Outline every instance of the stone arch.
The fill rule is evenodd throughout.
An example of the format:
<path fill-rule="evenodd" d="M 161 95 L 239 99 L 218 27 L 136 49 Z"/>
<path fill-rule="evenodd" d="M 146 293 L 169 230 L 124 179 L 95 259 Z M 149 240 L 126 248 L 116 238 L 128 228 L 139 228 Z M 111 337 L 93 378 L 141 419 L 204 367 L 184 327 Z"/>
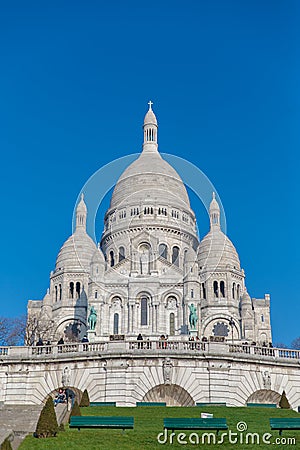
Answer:
<path fill-rule="evenodd" d="M 281 396 L 278 392 L 271 390 L 265 389 L 261 389 L 263 390 L 258 390 L 252 393 L 248 398 L 246 402 L 247 403 L 276 403 L 278 406 Z"/>
<path fill-rule="evenodd" d="M 195 403 L 191 395 L 185 389 L 178 385 L 172 384 L 168 385 L 164 384 L 160 384 L 150 389 L 143 397 L 142 401 L 147 402 L 166 402 L 167 406 L 194 406 Z"/>
<path fill-rule="evenodd" d="M 81 390 L 73 386 L 64 386 L 61 384 L 55 389 L 50 392 L 44 398 L 43 397 L 42 404 L 45 404 L 49 396 L 50 396 L 54 399 L 56 395 L 60 388 L 65 388 L 67 387 L 74 391 L 75 395 L 76 395 L 75 399 L 77 400 L 78 404 L 80 403 L 83 393 Z"/>
<path fill-rule="evenodd" d="M 85 319 L 81 316 L 75 317 L 70 315 L 65 317 L 64 317 L 62 321 L 58 323 L 54 331 L 52 341 L 56 342 L 59 338 L 63 337 L 65 343 L 72 342 L 72 339 L 68 339 L 66 332 L 67 329 L 71 329 L 73 332 L 75 341 L 79 341 L 83 336 L 85 332 L 86 326 Z M 77 335 L 77 339 L 75 339 L 76 333 Z"/>
<path fill-rule="evenodd" d="M 202 326 L 202 335 L 208 338 L 214 334 L 213 331 L 214 326 L 218 324 L 219 323 L 223 323 L 227 326 L 228 330 L 228 336 L 224 336 L 226 337 L 224 338 L 230 341 L 232 337 L 232 329 L 233 331 L 233 339 L 236 340 L 241 338 L 240 335 L 240 331 L 238 326 L 238 322 L 235 317 L 234 319 L 233 327 L 231 330 L 230 322 L 231 318 L 232 317 L 226 314 L 222 315 L 214 314 L 214 315 L 207 318 L 204 322 Z"/>

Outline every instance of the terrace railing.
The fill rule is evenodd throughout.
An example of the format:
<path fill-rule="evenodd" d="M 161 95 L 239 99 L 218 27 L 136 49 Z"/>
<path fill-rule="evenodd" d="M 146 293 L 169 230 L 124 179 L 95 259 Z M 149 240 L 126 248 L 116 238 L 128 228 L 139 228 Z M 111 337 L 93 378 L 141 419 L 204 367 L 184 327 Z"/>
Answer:
<path fill-rule="evenodd" d="M 183 353 L 201 356 L 203 352 L 207 355 L 212 354 L 236 354 L 252 356 L 259 356 L 265 358 L 279 359 L 300 360 L 300 350 L 286 349 L 268 347 L 244 344 L 238 344 L 194 341 L 171 340 L 126 340 L 122 341 L 114 341 L 79 343 L 68 343 L 60 345 L 55 344 L 51 345 L 35 346 L 0 346 L 0 359 L 4 360 L 8 358 L 27 358 L 44 356 L 42 357 L 53 358 L 65 357 L 69 354 L 73 354 L 96 353 L 100 354 L 105 353 L 123 352 L 144 353 Z"/>

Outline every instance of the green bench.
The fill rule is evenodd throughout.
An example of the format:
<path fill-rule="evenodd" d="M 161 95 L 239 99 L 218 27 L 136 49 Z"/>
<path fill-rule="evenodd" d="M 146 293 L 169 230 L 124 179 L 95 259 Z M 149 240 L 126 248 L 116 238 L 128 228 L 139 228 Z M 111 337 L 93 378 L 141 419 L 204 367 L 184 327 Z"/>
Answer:
<path fill-rule="evenodd" d="M 112 428 L 116 429 L 119 428 L 123 430 L 128 429 L 134 429 L 134 417 L 114 416 L 110 417 L 104 416 L 71 416 L 70 421 L 69 428 L 78 428 L 79 431 L 82 428 Z"/>
<path fill-rule="evenodd" d="M 166 402 L 136 402 L 136 406 L 138 407 L 145 406 L 164 406 L 164 407 L 166 406 Z"/>
<path fill-rule="evenodd" d="M 271 430 L 279 430 L 279 435 L 282 435 L 282 430 L 300 430 L 300 418 L 271 418 L 270 420 L 270 424 Z"/>
<path fill-rule="evenodd" d="M 219 430 L 227 430 L 228 426 L 225 418 L 168 418 L 164 418 L 164 428 L 172 431 L 177 430 L 184 430 L 182 429 L 189 430 L 216 430 L 218 435 Z"/>
<path fill-rule="evenodd" d="M 205 402 L 203 403 L 196 403 L 196 406 L 199 407 L 218 406 L 226 406 L 226 403 L 220 402 L 209 402 L 205 403 Z"/>
<path fill-rule="evenodd" d="M 90 406 L 116 406 L 116 402 L 90 402 Z"/>
<path fill-rule="evenodd" d="M 262 407 L 273 408 L 277 408 L 277 404 L 269 403 L 247 403 L 247 407 Z"/>

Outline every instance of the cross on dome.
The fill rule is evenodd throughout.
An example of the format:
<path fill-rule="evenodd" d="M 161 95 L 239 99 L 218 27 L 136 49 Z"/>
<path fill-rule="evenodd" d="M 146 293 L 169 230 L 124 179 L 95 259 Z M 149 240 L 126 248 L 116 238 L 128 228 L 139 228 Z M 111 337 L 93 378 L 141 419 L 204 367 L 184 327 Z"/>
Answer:
<path fill-rule="evenodd" d="M 153 101 L 152 103 L 151 99 L 148 103 L 149 107 L 149 110 L 152 110 Z"/>

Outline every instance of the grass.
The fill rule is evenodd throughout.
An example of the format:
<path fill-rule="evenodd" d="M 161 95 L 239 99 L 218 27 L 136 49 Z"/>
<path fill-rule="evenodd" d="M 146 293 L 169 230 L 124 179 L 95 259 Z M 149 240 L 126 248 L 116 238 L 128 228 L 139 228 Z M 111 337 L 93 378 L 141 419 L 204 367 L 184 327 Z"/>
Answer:
<path fill-rule="evenodd" d="M 247 422 L 248 430 L 242 434 L 244 439 L 247 432 L 259 433 L 261 440 L 264 433 L 270 433 L 269 418 L 276 417 L 300 417 L 296 411 L 264 408 L 244 408 L 212 407 L 140 407 L 136 408 L 106 407 L 97 407 L 81 408 L 82 415 L 125 416 L 134 416 L 135 420 L 134 430 L 120 430 L 98 429 L 84 429 L 80 431 L 66 427 L 66 432 L 60 432 L 56 438 L 37 439 L 27 435 L 18 450 L 81 450 L 85 449 L 92 450 L 149 450 L 162 448 L 166 449 L 190 449 L 201 448 L 224 449 L 243 449 L 254 450 L 271 448 L 269 444 L 258 444 L 232 444 L 227 440 L 222 444 L 201 444 L 201 431 L 195 431 L 200 437 L 200 443 L 183 445 L 176 442 L 163 445 L 157 442 L 157 434 L 163 431 L 163 417 L 200 417 L 201 412 L 213 413 L 215 417 L 226 417 L 229 428 L 233 433 L 237 431 L 236 426 L 239 421 Z M 296 437 L 296 445 L 276 444 L 276 448 L 281 450 L 291 448 L 295 449 L 300 448 L 300 431 L 284 431 L 282 437 L 286 439 L 292 437 Z M 275 445 L 275 439 L 279 437 L 278 431 L 273 431 L 270 443 Z M 187 440 L 190 432 L 186 432 Z"/>

